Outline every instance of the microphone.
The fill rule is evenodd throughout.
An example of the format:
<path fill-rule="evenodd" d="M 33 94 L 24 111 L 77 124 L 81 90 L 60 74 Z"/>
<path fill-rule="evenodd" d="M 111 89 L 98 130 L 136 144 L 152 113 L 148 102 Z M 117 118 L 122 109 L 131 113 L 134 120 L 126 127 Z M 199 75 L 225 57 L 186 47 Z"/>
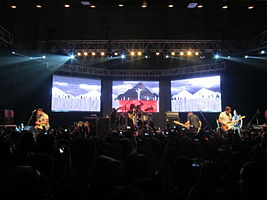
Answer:
<path fill-rule="evenodd" d="M 36 112 L 36 110 L 31 111 L 34 112 Z"/>

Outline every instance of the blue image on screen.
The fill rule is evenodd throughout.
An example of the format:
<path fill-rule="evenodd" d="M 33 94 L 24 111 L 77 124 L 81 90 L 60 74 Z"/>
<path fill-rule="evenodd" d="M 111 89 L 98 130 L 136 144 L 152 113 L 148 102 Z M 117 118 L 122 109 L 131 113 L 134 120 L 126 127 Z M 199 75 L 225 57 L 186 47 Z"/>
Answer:
<path fill-rule="evenodd" d="M 52 101 L 51 110 L 55 112 L 81 111 L 100 112 L 101 92 L 101 80 L 81 78 L 62 76 L 54 75 L 52 85 Z"/>
<path fill-rule="evenodd" d="M 209 76 L 211 77 L 192 78 L 188 79 L 178 80 L 171 81 L 171 96 L 172 96 L 171 100 L 172 112 L 188 112 L 192 111 L 199 112 L 197 111 L 210 112 L 221 112 L 221 97 L 220 80 L 220 76 Z"/>

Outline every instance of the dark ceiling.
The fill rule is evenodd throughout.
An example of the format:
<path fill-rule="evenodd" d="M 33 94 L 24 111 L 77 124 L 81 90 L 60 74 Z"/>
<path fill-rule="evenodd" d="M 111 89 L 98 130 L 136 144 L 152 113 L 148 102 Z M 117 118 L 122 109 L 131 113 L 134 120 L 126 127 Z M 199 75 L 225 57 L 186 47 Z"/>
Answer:
<path fill-rule="evenodd" d="M 90 3 L 95 4 L 97 8 L 92 8 L 82 5 L 79 0 L 14 0 L 0 0 L 0 24 L 8 30 L 23 40 L 43 40 L 66 39 L 173 39 L 250 39 L 267 29 L 267 5 L 266 1 L 253 1 L 237 0 L 229 1 L 209 0 L 197 2 L 204 7 L 191 9 L 187 8 L 189 0 L 175 0 L 173 9 L 168 7 L 169 0 L 146 0 L 148 4 L 148 8 L 141 8 L 142 0 L 127 0 L 123 1 L 115 0 L 100 0 L 90 1 Z M 125 7 L 119 7 L 118 2 L 123 2 Z M 63 7 L 66 2 L 71 6 L 68 8 Z M 37 3 L 43 6 L 41 8 L 35 8 Z M 15 4 L 17 8 L 12 10 L 11 4 Z M 228 9 L 222 9 L 222 5 L 228 5 Z M 254 9 L 248 9 L 248 5 L 253 5 Z"/>

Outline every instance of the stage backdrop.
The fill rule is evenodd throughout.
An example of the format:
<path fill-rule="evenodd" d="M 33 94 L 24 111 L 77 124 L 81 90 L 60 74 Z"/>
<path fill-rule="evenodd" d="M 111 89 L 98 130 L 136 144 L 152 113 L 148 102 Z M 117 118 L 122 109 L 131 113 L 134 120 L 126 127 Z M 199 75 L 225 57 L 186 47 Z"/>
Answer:
<path fill-rule="evenodd" d="M 172 112 L 186 112 L 193 111 L 197 112 L 201 111 L 206 112 L 221 112 L 221 99 L 220 80 L 220 76 L 209 76 L 211 77 L 192 78 L 188 79 L 178 80 L 171 81 L 171 96 L 172 96 L 171 100 Z"/>
<path fill-rule="evenodd" d="M 52 85 L 52 103 L 51 110 L 57 112 L 79 111 L 83 111 L 100 112 L 101 92 L 101 80 L 81 78 L 54 75 Z"/>
<path fill-rule="evenodd" d="M 118 109 L 118 112 L 124 112 L 128 111 L 131 104 L 140 105 L 141 105 L 141 109 L 145 112 L 159 112 L 159 82 L 157 81 L 113 81 L 112 91 L 112 107 Z"/>

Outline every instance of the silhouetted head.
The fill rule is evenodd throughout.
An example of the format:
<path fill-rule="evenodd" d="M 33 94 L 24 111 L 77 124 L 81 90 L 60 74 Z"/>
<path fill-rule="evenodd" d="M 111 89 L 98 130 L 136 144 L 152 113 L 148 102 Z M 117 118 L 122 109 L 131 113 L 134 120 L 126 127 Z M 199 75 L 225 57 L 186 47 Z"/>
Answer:
<path fill-rule="evenodd" d="M 42 178 L 41 173 L 34 168 L 30 166 L 17 166 L 17 167 L 10 169 L 5 175 L 2 180 L 1 185 L 1 197 L 5 197 L 2 199 L 8 199 L 12 200 L 23 199 L 31 200 L 38 199 L 42 200 L 45 199 L 45 191 L 46 193 L 48 187 L 47 186 L 45 180 Z"/>

